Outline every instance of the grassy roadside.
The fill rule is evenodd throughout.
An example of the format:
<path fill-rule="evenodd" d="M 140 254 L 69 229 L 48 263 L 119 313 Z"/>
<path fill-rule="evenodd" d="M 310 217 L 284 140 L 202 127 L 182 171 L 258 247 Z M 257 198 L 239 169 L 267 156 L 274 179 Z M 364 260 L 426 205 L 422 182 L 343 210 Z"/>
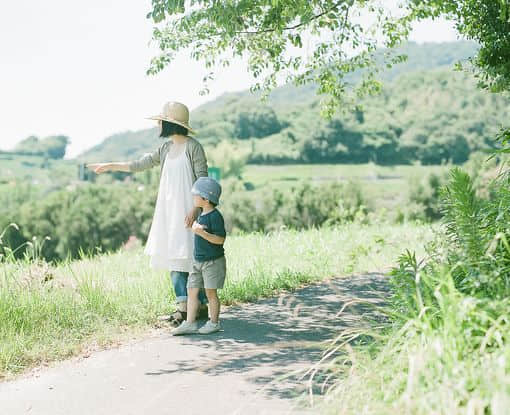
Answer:
<path fill-rule="evenodd" d="M 147 329 L 155 324 L 157 316 L 170 310 L 173 298 L 169 279 L 165 273 L 152 271 L 139 246 L 130 251 L 104 255 L 51 267 L 46 264 L 20 262 L 2 264 L 0 276 L 0 377 L 4 378 L 45 362 L 65 358 L 87 349 L 92 344 L 105 345 L 120 338 L 127 332 Z M 361 225 L 353 224 L 331 229 L 311 230 L 302 232 L 282 231 L 268 235 L 252 234 L 229 238 L 226 246 L 229 267 L 227 284 L 221 295 L 225 304 L 251 301 L 274 294 L 281 290 L 291 290 L 308 283 L 330 277 L 372 271 L 381 271 L 394 264 L 395 258 L 406 246 L 421 252 L 423 244 L 432 238 L 432 230 L 429 226 L 413 225 Z"/>
<path fill-rule="evenodd" d="M 323 370 L 331 370 L 337 383 L 330 386 L 321 414 L 383 414 L 507 415 L 510 407 L 510 245 L 508 241 L 510 217 L 509 203 L 510 199 L 509 181 L 507 173 L 491 183 L 491 198 L 478 197 L 473 178 L 460 169 L 453 169 L 441 202 L 444 207 L 443 232 L 430 246 L 426 261 L 421 261 L 408 251 L 399 256 L 398 265 L 392 272 L 393 293 L 388 309 L 392 314 L 392 324 L 378 330 L 373 326 L 371 332 L 359 331 L 355 342 L 346 338 L 346 334 L 336 339 L 337 354 L 328 362 L 322 362 Z"/>
<path fill-rule="evenodd" d="M 323 363 L 324 370 L 333 370 L 338 380 L 329 390 L 325 398 L 320 404 L 320 413 L 328 415 L 386 415 L 402 414 L 425 415 L 431 414 L 458 415 L 464 414 L 481 415 L 507 415 L 510 407 L 510 352 L 508 326 L 510 311 L 510 302 L 508 298 L 488 299 L 462 294 L 456 288 L 451 274 L 445 268 L 432 275 L 424 273 L 420 276 L 427 286 L 434 286 L 434 306 L 429 300 L 423 299 L 423 307 L 420 314 L 385 332 L 367 333 L 376 342 L 339 348 L 345 351 L 337 360 Z M 339 337 L 334 346 L 338 346 L 347 339 Z"/>
<path fill-rule="evenodd" d="M 448 295 L 445 302 L 444 323 L 437 327 L 424 317 L 411 320 L 403 327 L 380 338 L 380 348 L 361 348 L 350 351 L 350 356 L 336 372 L 342 379 L 328 392 L 319 412 L 328 415 L 348 415 L 352 414 L 395 415 L 402 414 L 425 415 L 433 414 L 456 415 L 466 414 L 481 415 L 507 415 L 510 407 L 510 348 L 507 343 L 503 319 L 494 319 L 494 315 L 508 316 L 510 311 L 509 301 L 486 304 L 456 295 Z"/>

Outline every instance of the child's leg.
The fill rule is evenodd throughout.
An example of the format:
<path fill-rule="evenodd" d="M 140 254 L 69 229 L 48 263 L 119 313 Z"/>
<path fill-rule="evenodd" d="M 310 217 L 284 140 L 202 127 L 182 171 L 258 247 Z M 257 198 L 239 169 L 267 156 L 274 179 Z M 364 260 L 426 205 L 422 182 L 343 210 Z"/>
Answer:
<path fill-rule="evenodd" d="M 211 322 L 216 323 L 219 321 L 220 305 L 219 299 L 217 295 L 217 289 L 205 289 L 207 297 L 209 301 L 209 310 L 210 318 Z"/>
<path fill-rule="evenodd" d="M 190 324 L 196 321 L 197 312 L 199 307 L 200 302 L 198 296 L 200 288 L 188 288 L 187 293 L 188 291 L 187 313 L 187 320 Z"/>

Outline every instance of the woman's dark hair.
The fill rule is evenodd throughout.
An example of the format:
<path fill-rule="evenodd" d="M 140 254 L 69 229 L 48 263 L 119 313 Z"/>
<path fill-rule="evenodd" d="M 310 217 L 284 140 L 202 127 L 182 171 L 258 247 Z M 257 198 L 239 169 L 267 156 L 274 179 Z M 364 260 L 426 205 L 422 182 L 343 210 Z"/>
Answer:
<path fill-rule="evenodd" d="M 160 137 L 169 137 L 173 135 L 180 135 L 187 136 L 188 132 L 186 128 L 176 124 L 166 121 L 162 120 L 162 127 L 160 135 Z"/>

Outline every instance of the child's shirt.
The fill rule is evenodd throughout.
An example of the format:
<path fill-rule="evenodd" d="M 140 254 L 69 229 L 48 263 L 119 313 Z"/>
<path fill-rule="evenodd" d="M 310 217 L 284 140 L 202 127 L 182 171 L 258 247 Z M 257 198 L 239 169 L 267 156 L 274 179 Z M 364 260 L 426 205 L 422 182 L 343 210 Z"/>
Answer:
<path fill-rule="evenodd" d="M 213 244 L 195 233 L 194 240 L 194 257 L 196 261 L 201 262 L 214 260 L 224 256 L 224 250 L 223 245 Z M 223 217 L 217 209 L 213 209 L 212 211 L 201 215 L 197 218 L 197 222 L 204 227 L 204 230 L 209 233 L 222 237 L 226 237 L 226 234 Z"/>

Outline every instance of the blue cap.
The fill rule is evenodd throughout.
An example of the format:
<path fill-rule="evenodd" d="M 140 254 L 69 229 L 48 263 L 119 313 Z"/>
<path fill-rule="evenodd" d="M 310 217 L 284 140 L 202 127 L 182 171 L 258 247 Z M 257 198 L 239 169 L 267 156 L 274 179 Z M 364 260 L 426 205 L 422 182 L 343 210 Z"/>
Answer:
<path fill-rule="evenodd" d="M 200 177 L 194 184 L 191 191 L 193 195 L 198 195 L 205 199 L 206 199 L 215 204 L 218 205 L 222 190 L 220 185 L 215 179 L 208 177 Z"/>

